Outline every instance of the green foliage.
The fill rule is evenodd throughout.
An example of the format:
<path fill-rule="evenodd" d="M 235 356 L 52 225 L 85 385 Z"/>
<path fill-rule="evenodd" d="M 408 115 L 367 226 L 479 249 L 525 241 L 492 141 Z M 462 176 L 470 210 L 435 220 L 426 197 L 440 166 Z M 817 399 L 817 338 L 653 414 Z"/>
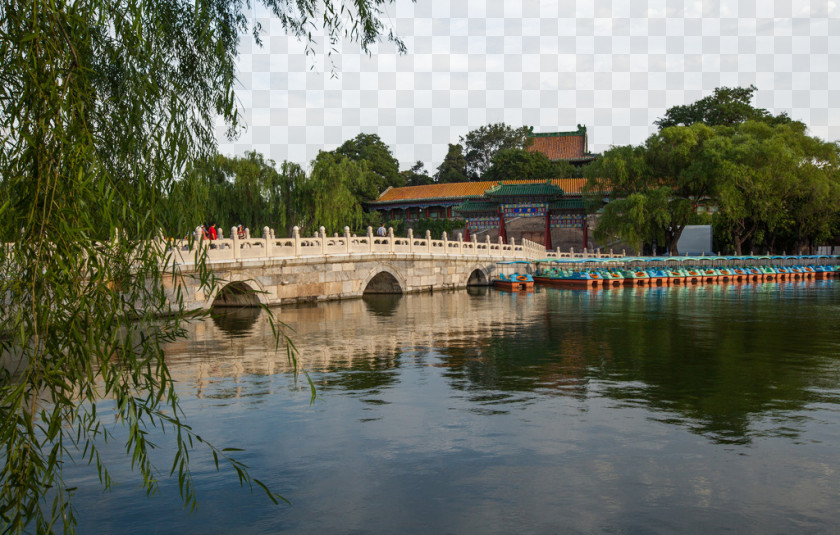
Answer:
<path fill-rule="evenodd" d="M 360 133 L 356 138 L 347 141 L 338 148 L 335 152 L 357 162 L 367 162 L 367 168 L 371 176 L 370 180 L 365 181 L 365 187 L 356 191 L 357 195 L 363 200 L 372 200 L 376 198 L 389 186 L 395 187 L 404 185 L 404 178 L 400 175 L 398 162 L 393 156 L 388 146 L 375 134 L 368 134 Z"/>
<path fill-rule="evenodd" d="M 234 132 L 239 125 L 234 90 L 238 38 L 249 29 L 246 14 L 252 5 L 241 0 L 168 2 L 6 0 L 0 6 L 0 237 L 0 292 L 4 303 L 0 318 L 0 463 L 0 522 L 3 532 L 74 530 L 73 491 L 62 477 L 65 463 L 82 462 L 92 465 L 105 489 L 113 483 L 97 446 L 112 436 L 106 425 L 116 421 L 127 429 L 126 458 L 140 473 L 146 492 L 154 493 L 161 470 L 152 463 L 148 430 L 163 427 L 176 437 L 170 474 L 177 477 L 182 500 L 191 507 L 197 506 L 188 459 L 192 447 L 201 443 L 236 472 L 242 484 L 263 489 L 274 502 L 279 499 L 224 450 L 208 445 L 185 423 L 164 355 L 164 345 L 184 335 L 183 323 L 188 314 L 171 257 L 154 241 L 162 228 L 179 237 L 191 232 L 206 189 L 196 180 L 175 188 L 174 182 L 193 161 L 210 158 L 215 148 L 215 120 L 220 116 Z M 366 50 L 385 32 L 379 19 L 385 0 L 363 0 L 348 8 L 328 0 L 263 0 L 290 33 L 309 39 L 313 22 L 321 22 L 331 41 L 347 35 Z M 196 276 L 208 294 L 219 284 L 198 254 Z M 265 162 L 255 161 L 243 175 L 260 185 Z M 206 179 L 222 188 L 224 169 Z M 276 207 L 273 190 L 264 201 Z M 386 38 L 403 46 L 390 31 Z"/>
<path fill-rule="evenodd" d="M 465 150 L 466 168 L 466 174 L 470 181 L 483 180 L 483 174 L 490 168 L 493 157 L 498 151 L 505 149 L 525 149 L 532 128 L 524 126 L 515 129 L 503 123 L 488 124 L 470 132 L 466 136 L 461 138 Z"/>
<path fill-rule="evenodd" d="M 836 143 L 827 143 L 806 135 L 804 124 L 795 122 L 774 126 L 758 122 L 747 122 L 737 128 L 732 135 L 726 137 L 726 163 L 723 167 L 717 200 L 720 216 L 727 224 L 736 253 L 741 251 L 748 240 L 765 248 L 781 247 L 788 250 L 803 250 L 814 241 L 826 241 L 832 236 L 832 222 L 837 215 L 840 204 L 840 176 L 838 172 L 840 161 L 840 151 Z"/>
<path fill-rule="evenodd" d="M 456 239 L 451 233 L 457 229 L 461 229 L 465 228 L 465 221 L 457 219 L 422 219 L 413 224 L 414 236 L 424 236 L 426 231 L 430 231 L 433 239 L 441 239 L 442 233 L 447 232 L 448 239 Z"/>
<path fill-rule="evenodd" d="M 570 177 L 574 172 L 573 166 L 565 161 L 552 162 L 541 152 L 530 152 L 524 149 L 516 148 L 498 150 L 493 157 L 490 167 L 484 175 L 482 179 L 491 181 L 502 180 L 527 179 L 544 179 Z"/>
<path fill-rule="evenodd" d="M 669 127 L 648 138 L 644 146 L 636 147 L 627 146 L 613 148 L 605 152 L 598 162 L 587 171 L 592 174 L 587 182 L 587 190 L 592 197 L 607 193 L 612 200 L 607 206 L 596 230 L 596 236 L 603 236 L 612 232 L 629 243 L 655 238 L 674 254 L 678 254 L 677 243 L 683 230 L 696 210 L 697 204 L 715 194 L 715 180 L 721 164 L 720 156 L 711 151 L 703 152 L 707 144 L 713 145 L 716 134 L 714 129 L 699 123 L 688 127 Z M 646 222 L 632 216 L 636 213 L 648 213 L 652 219 Z M 625 204 L 632 196 L 635 212 L 631 212 Z M 650 225 L 658 227 L 655 232 Z M 663 198 L 665 191 L 670 194 Z M 617 203 L 617 207 L 608 207 Z"/>
<path fill-rule="evenodd" d="M 361 202 L 356 192 L 365 189 L 372 177 L 368 171 L 367 162 L 357 162 L 336 153 L 322 151 L 314 161 L 310 177 L 300 185 L 299 201 L 297 205 L 298 221 L 302 234 L 311 234 L 323 226 L 328 234 L 336 232 L 343 233 L 344 226 L 356 227 L 360 225 L 364 217 Z"/>
<path fill-rule="evenodd" d="M 672 253 L 677 254 L 676 243 L 683 228 L 695 219 L 697 206 L 705 205 L 716 209 L 714 226 L 718 243 L 740 255 L 747 250 L 804 251 L 816 243 L 829 241 L 834 234 L 834 224 L 840 210 L 840 149 L 836 143 L 827 143 L 807 135 L 804 124 L 797 122 L 746 121 L 731 127 L 709 127 L 702 123 L 665 128 L 648 139 L 643 147 L 613 147 L 588 169 L 587 194 L 593 207 L 606 194 L 613 200 L 604 209 L 595 236 L 616 235 L 631 243 L 655 241 L 666 244 Z M 632 206 L 637 212 L 661 209 L 663 213 L 644 221 L 633 217 Z M 669 191 L 668 203 L 661 205 L 661 191 Z"/>
<path fill-rule="evenodd" d="M 274 162 L 255 152 L 249 152 L 243 157 L 228 157 L 219 155 L 193 163 L 184 179 L 176 184 L 171 195 L 172 200 L 177 202 L 190 196 L 197 196 L 202 200 L 196 212 L 197 219 L 195 223 L 214 222 L 227 234 L 234 225 L 241 224 L 251 229 L 253 236 L 258 236 L 266 225 L 286 235 L 298 221 L 298 209 L 301 185 L 307 178 L 298 164 L 283 162 L 278 170 Z"/>
<path fill-rule="evenodd" d="M 749 121 L 761 121 L 772 125 L 789 123 L 791 119 L 784 113 L 774 116 L 766 110 L 754 108 L 750 103 L 757 88 L 752 85 L 746 88 L 716 88 L 713 94 L 688 105 L 677 105 L 668 109 L 664 117 L 654 122 L 661 130 L 673 126 L 689 126 L 696 123 L 703 123 L 710 126 L 734 126 Z"/>
<path fill-rule="evenodd" d="M 439 183 L 445 183 L 464 182 L 468 181 L 467 176 L 467 161 L 463 154 L 463 150 L 460 144 L 449 144 L 447 153 L 441 165 L 439 166 L 435 175 L 435 180 Z"/>
<path fill-rule="evenodd" d="M 433 184 L 434 182 L 432 178 L 426 172 L 423 162 L 418 160 L 410 170 L 400 172 L 400 174 L 406 186 L 417 186 Z"/>

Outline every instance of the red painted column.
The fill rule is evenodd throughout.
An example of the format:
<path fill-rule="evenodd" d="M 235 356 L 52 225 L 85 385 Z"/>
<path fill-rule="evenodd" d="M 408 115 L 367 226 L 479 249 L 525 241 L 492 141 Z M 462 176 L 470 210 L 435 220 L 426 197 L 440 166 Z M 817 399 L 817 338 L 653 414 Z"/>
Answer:
<path fill-rule="evenodd" d="M 587 220 L 585 214 L 584 214 L 582 222 L 583 238 L 583 247 L 584 249 L 588 249 L 588 227 Z"/>
<path fill-rule="evenodd" d="M 546 250 L 550 250 L 553 249 L 551 235 L 550 213 L 547 209 L 545 219 L 545 228 L 544 245 Z"/>
<path fill-rule="evenodd" d="M 507 239 L 505 224 L 504 213 L 500 208 L 499 215 L 499 219 L 500 223 L 499 230 L 499 235 L 502 239 L 502 242 L 506 244 L 508 240 Z"/>

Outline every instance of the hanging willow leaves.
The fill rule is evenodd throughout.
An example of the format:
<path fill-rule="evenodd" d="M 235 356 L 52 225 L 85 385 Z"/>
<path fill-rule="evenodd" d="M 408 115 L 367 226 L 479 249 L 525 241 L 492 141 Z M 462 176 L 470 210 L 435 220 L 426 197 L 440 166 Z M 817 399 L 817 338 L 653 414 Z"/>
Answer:
<path fill-rule="evenodd" d="M 141 475 L 147 492 L 153 492 L 168 467 L 153 466 L 147 432 L 152 426 L 176 430 L 177 444 L 171 469 L 187 506 L 197 505 L 189 465 L 189 451 L 201 443 L 236 471 L 242 484 L 263 489 L 273 501 L 279 499 L 226 452 L 205 443 L 184 420 L 163 353 L 163 345 L 184 335 L 185 305 L 164 248 L 154 245 L 161 229 L 182 237 L 196 225 L 196 196 L 168 196 L 191 161 L 208 157 L 215 149 L 214 122 L 219 115 L 234 132 L 239 124 L 233 92 L 239 37 L 251 29 L 258 38 L 259 26 L 250 27 L 244 13 L 252 6 L 243 0 L 149 1 L 117 0 L 6 0 L 0 3 L 0 243 L 0 354 L 0 521 L 4 532 L 74 530 L 73 491 L 64 480 L 62 466 L 74 460 L 92 464 L 106 489 L 113 482 L 98 450 L 115 415 L 127 432 L 126 459 Z M 382 34 L 402 49 L 402 43 L 380 24 L 381 8 L 392 0 L 361 0 L 348 9 L 330 0 L 262 0 L 291 35 L 307 36 L 314 22 L 323 25 L 330 41 L 346 36 L 360 42 L 365 52 Z M 197 274 L 209 293 L 217 282 L 198 255 Z"/>

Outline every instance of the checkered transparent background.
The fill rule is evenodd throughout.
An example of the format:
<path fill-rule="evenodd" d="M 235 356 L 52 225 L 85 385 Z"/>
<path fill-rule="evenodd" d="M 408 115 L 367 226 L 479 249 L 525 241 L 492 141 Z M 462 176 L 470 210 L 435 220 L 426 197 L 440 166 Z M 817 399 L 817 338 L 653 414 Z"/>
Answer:
<path fill-rule="evenodd" d="M 331 150 L 361 132 L 376 133 L 390 147 L 404 170 L 420 159 L 432 173 L 445 156 L 447 145 L 473 129 L 494 122 L 533 126 L 536 132 L 574 130 L 579 123 L 588 127 L 590 150 L 599 153 L 611 145 L 640 144 L 654 130 L 651 125 L 668 107 L 693 102 L 721 86 L 757 86 L 755 105 L 805 121 L 813 135 L 836 141 L 840 135 L 840 0 L 702 0 L 564 0 L 550 1 L 462 0 L 457 1 L 397 0 L 387 21 L 406 42 L 409 54 L 398 56 L 391 45 L 381 44 L 367 57 L 354 43 L 345 43 L 331 60 L 321 54 L 305 57 L 302 44 L 286 36 L 277 21 L 257 15 L 264 28 L 264 45 L 258 48 L 247 35 L 241 45 L 239 98 L 247 127 L 234 142 L 225 139 L 219 127 L 220 150 L 227 154 L 256 150 L 277 161 L 289 160 L 306 165 L 322 150 Z"/>

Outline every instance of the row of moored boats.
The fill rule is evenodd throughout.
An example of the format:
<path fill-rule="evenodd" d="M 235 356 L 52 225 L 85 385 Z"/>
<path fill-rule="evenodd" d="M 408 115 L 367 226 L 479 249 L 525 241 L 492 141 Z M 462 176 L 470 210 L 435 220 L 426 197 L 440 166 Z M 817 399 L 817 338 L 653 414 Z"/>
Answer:
<path fill-rule="evenodd" d="M 804 256 L 751 256 L 649 257 L 594 259 L 546 259 L 533 262 L 510 262 L 506 264 L 529 264 L 511 275 L 502 275 L 493 282 L 497 288 L 510 290 L 527 290 L 533 288 L 534 283 L 571 287 L 657 286 L 725 282 L 756 282 L 840 278 L 840 256 L 809 255 Z M 535 266 L 534 274 L 528 273 Z"/>

